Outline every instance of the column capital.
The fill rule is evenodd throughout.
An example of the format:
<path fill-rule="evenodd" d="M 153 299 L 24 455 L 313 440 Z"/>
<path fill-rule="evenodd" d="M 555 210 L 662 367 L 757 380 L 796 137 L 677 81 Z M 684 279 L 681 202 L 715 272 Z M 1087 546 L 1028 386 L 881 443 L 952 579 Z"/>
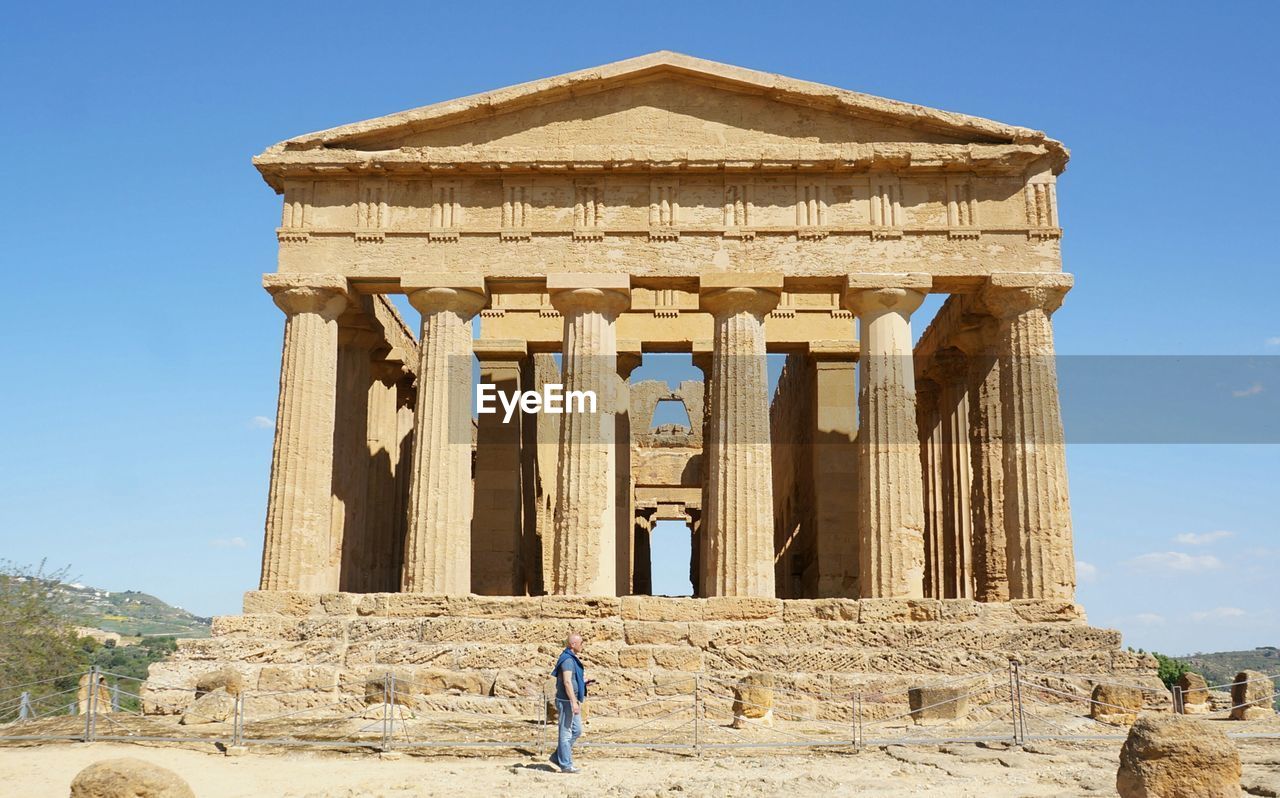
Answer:
<path fill-rule="evenodd" d="M 617 340 L 617 371 L 619 376 L 625 380 L 629 379 L 634 369 L 640 366 L 643 358 L 641 341 L 632 339 Z"/>
<path fill-rule="evenodd" d="M 435 275 L 415 274 L 406 274 L 401 277 L 400 284 L 414 308 L 424 314 L 446 311 L 452 311 L 468 320 L 481 310 L 488 301 L 488 297 L 483 278 L 476 274 Z"/>
<path fill-rule="evenodd" d="M 546 284 L 551 303 L 562 315 L 576 311 L 596 311 L 613 317 L 630 307 L 630 276 L 625 274 L 602 274 L 560 273 L 548 275 Z"/>
<path fill-rule="evenodd" d="M 919 307 L 932 286 L 932 276 L 925 273 L 854 273 L 847 275 L 843 299 L 845 307 L 859 316 L 863 316 L 887 312 L 912 313 Z"/>
<path fill-rule="evenodd" d="M 263 275 L 262 285 L 271 295 L 276 305 L 288 315 L 311 312 L 319 314 L 327 320 L 334 320 L 347 309 L 349 290 L 347 280 L 340 275 L 314 274 L 291 274 L 269 273 Z"/>
<path fill-rule="evenodd" d="M 481 339 L 473 340 L 473 350 L 478 360 L 482 362 L 517 362 L 523 360 L 528 354 L 527 341 L 520 339 Z"/>
<path fill-rule="evenodd" d="M 703 274 L 699 281 L 699 297 L 701 308 L 718 316 L 747 312 L 763 317 L 778 305 L 783 287 L 783 277 L 781 273 L 770 272 L 766 273 L 719 273 Z"/>
<path fill-rule="evenodd" d="M 990 312 L 999 318 L 1009 318 L 1037 308 L 1050 315 L 1060 307 L 1066 294 L 1074 284 L 1073 274 L 1065 273 L 1004 273 L 992 275 L 981 291 L 981 300 Z"/>

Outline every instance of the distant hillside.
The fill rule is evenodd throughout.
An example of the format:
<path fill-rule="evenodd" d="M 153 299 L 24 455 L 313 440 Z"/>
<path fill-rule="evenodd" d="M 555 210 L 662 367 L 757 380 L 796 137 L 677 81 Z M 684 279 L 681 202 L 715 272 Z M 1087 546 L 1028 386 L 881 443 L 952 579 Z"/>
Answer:
<path fill-rule="evenodd" d="M 1250 650 L 1192 654 L 1178 658 L 1190 664 L 1191 669 L 1203 675 L 1211 685 L 1225 684 L 1231 682 L 1240 671 L 1247 670 L 1258 671 L 1271 676 L 1280 675 L 1280 648 L 1265 646 Z"/>
<path fill-rule="evenodd" d="M 63 607 L 63 611 L 75 624 L 119 633 L 128 637 L 166 635 L 188 638 L 210 636 L 211 618 L 197 616 L 148 594 L 135 591 L 112 592 L 73 583 L 60 583 L 52 587 Z"/>

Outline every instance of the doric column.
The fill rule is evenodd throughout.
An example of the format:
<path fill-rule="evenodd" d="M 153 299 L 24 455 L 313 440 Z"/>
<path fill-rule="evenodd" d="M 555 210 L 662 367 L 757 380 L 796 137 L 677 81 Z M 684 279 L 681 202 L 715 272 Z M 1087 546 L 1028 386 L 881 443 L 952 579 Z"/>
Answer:
<path fill-rule="evenodd" d="M 327 581 L 330 540 L 334 420 L 336 402 L 338 317 L 347 306 L 347 281 L 340 276 L 265 274 L 263 284 L 286 315 L 260 589 L 318 591 L 332 589 Z"/>
<path fill-rule="evenodd" d="M 1003 449 L 999 358 L 995 348 L 996 323 L 989 317 L 971 319 L 968 327 L 954 338 L 957 344 L 967 355 L 969 394 L 969 433 L 972 480 L 971 496 L 975 599 L 986 602 L 1008 601 L 1009 597 L 1004 506 Z"/>
<path fill-rule="evenodd" d="M 1004 505 L 1010 598 L 1043 598 L 1074 599 L 1075 582 L 1073 545 L 1066 470 L 1065 451 L 1050 314 L 1059 307 L 1073 280 L 1070 274 L 1026 274 L 993 274 L 983 292 L 983 300 L 999 321 L 998 336 L 1003 437 Z"/>
<path fill-rule="evenodd" d="M 369 395 L 373 381 L 372 370 L 373 360 L 388 349 L 382 334 L 371 329 L 349 325 L 346 318 L 339 321 L 337 396 L 335 416 L 334 463 L 332 486 L 333 515 L 330 537 L 330 589 L 351 592 L 369 592 L 369 576 L 373 561 L 369 537 L 370 512 L 368 495 L 371 454 L 368 441 Z"/>
<path fill-rule="evenodd" d="M 709 428 L 704 431 L 704 457 L 708 458 L 707 513 L 703 528 L 706 578 L 704 586 L 707 596 L 775 596 L 772 460 L 764 318 L 779 302 L 782 286 L 781 274 L 709 274 L 701 277 L 700 305 L 714 316 Z"/>
<path fill-rule="evenodd" d="M 635 522 L 634 494 L 631 467 L 632 434 L 630 412 L 630 375 L 642 362 L 641 345 L 639 341 L 626 341 L 619 344 L 617 358 L 617 373 L 615 431 L 615 506 L 617 539 L 615 552 L 617 564 L 616 586 L 621 594 L 630 594 L 637 550 L 637 537 L 630 532 Z"/>
<path fill-rule="evenodd" d="M 709 535 L 705 534 L 707 527 L 704 522 L 707 517 L 706 508 L 710 507 L 710 489 L 709 468 L 710 450 L 709 441 L 712 431 L 710 416 L 711 409 L 712 361 L 713 342 L 709 340 L 693 341 L 691 358 L 693 366 L 702 371 L 703 397 L 701 418 L 696 420 L 691 417 L 691 423 L 700 424 L 702 453 L 699 479 L 702 486 L 700 511 L 692 524 L 690 579 L 695 597 L 709 596 L 707 564 L 710 560 L 709 547 Z"/>
<path fill-rule="evenodd" d="M 501 400 L 495 397 L 490 404 L 494 412 L 477 414 L 475 469 L 475 507 L 472 525 L 471 589 L 478 595 L 524 595 L 524 586 L 521 557 L 522 529 L 521 455 L 523 414 L 518 408 L 507 421 Z M 474 350 L 480 365 L 480 383 L 493 385 L 498 393 L 509 397 L 518 396 L 525 387 L 522 382 L 522 364 L 527 355 L 526 341 L 481 339 L 474 342 Z"/>
<path fill-rule="evenodd" d="M 973 578 L 971 496 L 972 483 L 969 442 L 968 366 L 962 354 L 951 348 L 939 353 L 936 371 L 940 387 L 938 408 L 942 431 L 942 493 L 944 505 L 943 547 L 944 577 L 943 590 L 937 595 L 941 598 L 973 598 Z"/>
<path fill-rule="evenodd" d="M 471 517 L 472 513 L 471 445 L 472 319 L 487 301 L 482 277 L 458 275 L 443 280 L 405 276 L 400 281 L 412 305 L 422 313 L 415 434 L 407 533 L 401 590 L 409 592 L 464 596 L 470 592 Z"/>
<path fill-rule="evenodd" d="M 924 554 L 922 481 L 912 356 L 911 313 L 920 305 L 932 284 L 928 274 L 849 274 L 845 295 L 846 306 L 858 316 L 860 331 L 859 411 L 860 425 L 858 436 L 860 483 L 858 528 L 861 545 L 859 584 L 861 597 L 923 597 Z"/>
<path fill-rule="evenodd" d="M 851 487 L 856 477 L 856 387 L 857 349 L 851 341 L 814 341 L 809 343 L 814 372 L 814 423 L 812 453 L 815 508 L 814 514 L 817 557 L 817 597 L 855 597 L 857 593 L 858 559 L 857 539 L 849 533 L 849 519 L 856 517 L 856 496 Z"/>
<path fill-rule="evenodd" d="M 551 590 L 552 594 L 612 596 L 617 594 L 617 521 L 615 507 L 616 458 L 614 453 L 617 368 L 615 321 L 630 302 L 629 276 L 560 274 L 548 276 L 547 286 L 553 305 L 564 317 L 562 368 L 564 392 L 592 392 L 596 397 L 596 412 L 566 412 L 561 418 L 557 471 L 557 491 L 554 517 Z"/>
<path fill-rule="evenodd" d="M 404 511 L 397 492 L 397 469 L 400 457 L 400 432 L 398 384 L 404 377 L 403 363 L 397 360 L 380 360 L 373 364 L 367 402 L 368 412 L 366 436 L 369 455 L 366 495 L 367 499 L 366 576 L 362 589 L 371 592 L 394 592 L 399 590 L 400 573 L 395 564 L 401 560 L 397 550 L 403 544 L 396 510 Z"/>
<path fill-rule="evenodd" d="M 917 420 L 920 449 L 924 519 L 924 594 L 934 599 L 944 595 L 944 549 L 945 507 L 943 492 L 941 445 L 943 433 L 939 411 L 939 386 L 933 379 L 923 378 L 916 381 L 917 401 Z"/>

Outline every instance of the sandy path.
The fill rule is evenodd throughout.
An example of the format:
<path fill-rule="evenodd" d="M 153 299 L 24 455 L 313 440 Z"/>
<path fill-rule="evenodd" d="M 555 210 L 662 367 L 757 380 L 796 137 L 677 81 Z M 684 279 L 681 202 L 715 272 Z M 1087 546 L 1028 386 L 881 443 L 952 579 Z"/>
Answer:
<path fill-rule="evenodd" d="M 714 798 L 740 796 L 798 795 L 807 798 L 831 795 L 928 796 L 935 798 L 1018 796 L 1112 796 L 1119 744 L 1032 746 L 1027 750 L 993 750 L 972 745 L 868 750 L 857 754 L 798 754 L 724 757 L 707 754 L 702 758 L 648 753 L 628 757 L 582 752 L 578 761 L 585 771 L 577 776 L 547 772 L 540 763 L 518 754 L 479 757 L 409 756 L 384 761 L 375 755 L 313 751 L 273 753 L 261 749 L 240 758 L 186 748 L 103 743 L 0 748 L 0 793 L 14 798 L 67 796 L 73 775 L 92 762 L 126 755 L 168 767 L 184 776 L 199 798 L 341 798 L 439 796 L 498 798 L 505 796 L 577 796 Z M 1280 742 L 1243 746 L 1246 783 L 1280 784 Z"/>

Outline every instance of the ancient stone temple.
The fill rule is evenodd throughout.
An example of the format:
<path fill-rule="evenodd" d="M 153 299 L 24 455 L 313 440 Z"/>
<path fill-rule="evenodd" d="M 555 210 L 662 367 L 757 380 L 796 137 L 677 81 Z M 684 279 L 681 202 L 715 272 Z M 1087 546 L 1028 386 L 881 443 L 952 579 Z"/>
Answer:
<path fill-rule="evenodd" d="M 487 673 L 486 690 L 515 689 L 523 667 L 540 676 L 545 652 L 574 621 L 639 682 L 653 687 L 663 670 L 737 669 L 822 674 L 940 672 L 1016 652 L 1096 673 L 1148 667 L 1145 659 L 1118 652 L 1118 635 L 1086 628 L 1074 600 L 1072 536 L 1051 319 L 1073 282 L 1062 268 L 1055 182 L 1069 159 L 1064 145 L 1037 131 L 664 52 L 288 139 L 253 160 L 283 202 L 278 267 L 263 282 L 284 315 L 284 343 L 260 590 L 246 597 L 246 616 L 218 620 L 215 640 L 184 648 L 175 673 L 193 672 L 201 659 L 228 659 L 243 639 L 313 643 L 313 653 L 271 667 L 322 667 L 321 683 L 341 690 L 343 673 L 392 661 Z M 649 528 L 658 520 L 685 521 L 691 535 L 693 599 L 650 599 Z M 478 379 L 508 394 L 556 385 L 597 395 L 597 412 L 472 414 Z M 947 654 L 906 661 L 893 634 L 874 638 L 864 625 L 917 623 L 945 637 L 948 624 L 991 630 L 936 642 Z M 630 375 L 649 353 L 686 353 L 705 376 L 702 382 L 630 384 Z M 814 626 L 806 661 L 776 652 L 776 628 Z M 914 348 L 913 314 L 931 292 L 948 297 Z M 648 428 L 658 401 L 682 402 L 689 426 Z M 384 657 L 370 644 L 439 648 L 441 659 Z M 489 641 L 530 644 L 525 654 L 465 655 Z M 388 296 L 403 293 L 422 320 L 410 331 Z M 766 354 L 785 353 L 783 374 L 770 397 Z M 729 634 L 716 623 L 756 624 Z M 447 627 L 440 618 L 488 620 Z"/>

